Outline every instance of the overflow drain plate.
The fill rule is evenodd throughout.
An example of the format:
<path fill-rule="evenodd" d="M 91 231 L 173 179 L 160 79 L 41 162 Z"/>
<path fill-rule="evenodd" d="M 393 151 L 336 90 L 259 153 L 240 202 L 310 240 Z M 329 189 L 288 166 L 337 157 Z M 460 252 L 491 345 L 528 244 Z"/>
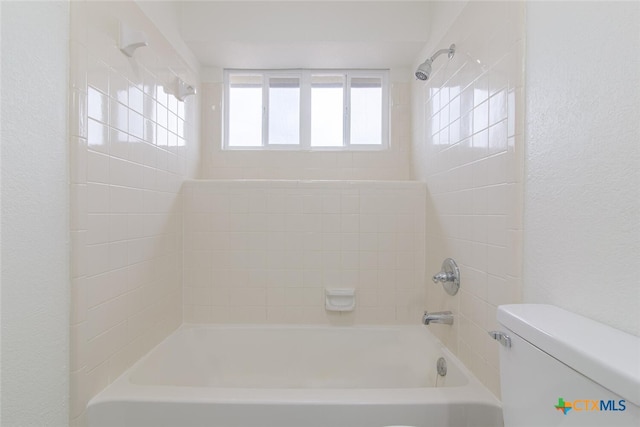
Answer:
<path fill-rule="evenodd" d="M 446 376 L 447 371 L 447 367 L 446 360 L 442 357 L 440 357 L 437 361 L 437 374 L 443 377 Z"/>

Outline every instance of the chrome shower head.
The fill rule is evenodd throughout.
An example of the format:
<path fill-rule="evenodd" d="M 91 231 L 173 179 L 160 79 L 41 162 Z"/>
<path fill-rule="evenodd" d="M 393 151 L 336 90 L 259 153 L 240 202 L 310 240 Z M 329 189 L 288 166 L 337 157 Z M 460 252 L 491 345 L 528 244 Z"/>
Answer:
<path fill-rule="evenodd" d="M 432 60 L 429 58 L 421 64 L 418 67 L 415 73 L 416 78 L 420 80 L 426 81 L 429 77 L 431 73 L 432 69 Z"/>
<path fill-rule="evenodd" d="M 417 79 L 425 81 L 429 78 L 432 71 L 432 64 L 435 59 L 440 55 L 447 52 L 449 59 L 453 58 L 455 54 L 455 44 L 451 44 L 449 49 L 442 49 L 438 51 L 433 55 L 429 58 L 426 59 L 423 63 L 419 65 L 415 73 Z"/>

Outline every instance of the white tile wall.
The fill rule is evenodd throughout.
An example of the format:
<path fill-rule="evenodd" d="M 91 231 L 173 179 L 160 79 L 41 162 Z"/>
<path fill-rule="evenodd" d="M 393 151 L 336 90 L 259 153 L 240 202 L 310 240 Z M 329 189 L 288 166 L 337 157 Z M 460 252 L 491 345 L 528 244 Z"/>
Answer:
<path fill-rule="evenodd" d="M 180 190 L 184 178 L 195 176 L 189 159 L 198 153 L 196 103 L 194 96 L 183 103 L 164 92 L 178 75 L 191 84 L 198 84 L 198 76 L 185 65 L 163 37 L 133 2 L 91 2 L 73 1 L 71 5 L 70 122 L 72 207 L 71 229 L 72 245 L 71 389 L 70 417 L 73 425 L 84 425 L 84 409 L 88 400 L 182 322 L 182 212 Z M 127 58 L 117 48 L 119 20 L 135 29 L 144 31 L 149 39 L 149 46 L 137 50 L 132 58 Z"/>
<path fill-rule="evenodd" d="M 345 324 L 362 323 L 416 323 L 424 309 L 425 189 L 423 184 L 415 182 L 344 181 L 340 182 L 257 180 L 205 180 L 186 182 L 184 189 L 184 319 L 188 322 L 315 323 Z M 356 310 L 349 313 L 326 312 L 324 308 L 324 287 L 350 287 L 356 289 Z"/>
<path fill-rule="evenodd" d="M 390 149 L 382 151 L 364 151 L 352 152 L 330 151 L 281 151 L 275 152 L 227 150 L 222 150 L 222 107 L 223 85 L 219 83 L 203 83 L 202 135 L 203 136 L 202 178 L 213 179 L 255 179 L 374 180 L 410 180 L 411 112 L 410 83 L 395 82 L 391 84 L 390 141 Z"/>
<path fill-rule="evenodd" d="M 427 274 L 437 273 L 444 258 L 453 257 L 461 268 L 461 290 L 457 296 L 449 297 L 440 286 L 433 285 L 428 288 L 428 308 L 432 310 L 452 309 L 457 317 L 453 327 L 434 325 L 430 327 L 493 392 L 499 396 L 499 386 L 497 344 L 490 339 L 485 331 L 496 328 L 496 305 L 520 301 L 521 283 L 523 140 L 523 87 L 522 66 L 523 60 L 524 8 L 521 2 L 469 2 L 437 46 L 442 47 L 455 43 L 458 51 L 452 61 L 442 56 L 435 61 L 433 75 L 426 83 L 416 82 L 413 88 L 413 169 L 415 177 L 427 184 Z"/>
<path fill-rule="evenodd" d="M 71 4 L 70 122 L 72 206 L 71 416 L 74 425 L 82 425 L 86 402 L 183 320 L 190 322 L 325 323 L 415 323 L 424 309 L 454 309 L 457 321 L 453 328 L 441 325 L 430 326 L 491 390 L 499 395 L 497 350 L 484 331 L 494 327 L 496 305 L 519 300 L 521 271 L 522 147 L 522 6 L 511 2 L 469 3 L 440 44 L 457 43 L 459 52 L 451 62 L 441 57 L 429 83 L 393 83 L 390 152 L 245 152 L 221 150 L 221 84 L 209 83 L 200 88 L 202 103 L 202 177 L 216 180 L 188 181 L 181 194 L 183 180 L 196 175 L 189 158 L 199 151 L 197 136 L 198 97 L 181 103 L 163 90 L 177 75 L 198 86 L 198 76 L 189 69 L 133 2 L 77 2 Z M 434 274 L 449 255 L 459 262 L 463 274 L 462 291 L 451 299 L 438 287 L 424 284 L 425 273 Z M 150 35 L 150 47 L 139 49 L 130 60 L 116 48 L 118 19 Z M 329 313 L 324 310 L 324 287 L 355 287 L 358 306 L 353 313 Z M 295 181 L 332 178 L 343 182 Z M 399 180 L 395 183 L 364 180 Z"/>

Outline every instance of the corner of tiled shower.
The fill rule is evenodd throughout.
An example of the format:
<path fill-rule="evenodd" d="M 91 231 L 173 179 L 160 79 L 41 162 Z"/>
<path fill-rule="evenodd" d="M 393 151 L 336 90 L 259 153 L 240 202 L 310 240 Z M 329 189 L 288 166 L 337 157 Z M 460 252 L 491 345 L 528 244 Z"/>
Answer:
<path fill-rule="evenodd" d="M 72 294 L 70 369 L 71 375 L 70 419 L 72 425 L 86 425 L 85 411 L 88 400 L 112 381 L 134 362 L 182 323 L 182 224 L 181 187 L 184 179 L 195 176 L 199 151 L 197 140 L 197 105 L 193 96 L 182 103 L 162 89 L 174 84 L 177 76 L 197 86 L 200 80 L 133 2 L 95 2 L 73 1 L 71 6 L 70 75 L 69 83 L 71 192 Z M 133 58 L 126 57 L 118 48 L 119 20 L 147 33 L 150 46 L 136 51 Z"/>
<path fill-rule="evenodd" d="M 514 303 L 521 300 L 522 255 L 522 205 L 524 142 L 524 110 L 523 52 L 524 46 L 524 6 L 522 2 L 470 2 L 456 19 L 438 45 L 457 44 L 457 50 L 453 60 L 440 61 L 428 83 L 416 82 L 413 87 L 413 162 L 414 178 L 427 184 L 426 218 L 427 224 L 427 275 L 437 273 L 444 258 L 451 257 L 458 262 L 461 272 L 461 290 L 454 298 L 445 294 L 439 285 L 427 284 L 427 310 L 452 310 L 457 318 L 454 326 L 432 325 L 431 329 L 495 395 L 500 396 L 498 346 L 485 332 L 496 328 L 496 307 L 501 304 Z"/>

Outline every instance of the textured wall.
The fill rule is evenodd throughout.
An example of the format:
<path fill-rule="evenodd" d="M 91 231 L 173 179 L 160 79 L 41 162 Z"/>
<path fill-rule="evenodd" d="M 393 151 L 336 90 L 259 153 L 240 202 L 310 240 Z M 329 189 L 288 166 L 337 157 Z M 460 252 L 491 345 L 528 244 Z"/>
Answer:
<path fill-rule="evenodd" d="M 636 2 L 533 2 L 527 5 L 527 136 L 526 163 L 524 301 L 551 303 L 640 336 L 640 61 L 637 54 L 640 50 L 640 5 Z"/>
<path fill-rule="evenodd" d="M 66 110 L 68 71 L 69 4 L 65 2 L 2 2 L 1 43 L 2 77 L 1 81 L 2 199 L 2 402 L 2 417 L 0 423 L 4 426 L 68 426 L 69 349 L 68 344 L 69 289 L 68 184 L 67 114 Z"/>
<path fill-rule="evenodd" d="M 438 42 L 430 43 L 416 63 L 455 42 L 458 50 L 452 60 L 443 55 L 435 59 L 433 76 L 425 83 L 416 81 L 413 87 L 413 177 L 427 184 L 426 233 L 426 272 L 429 277 L 439 271 L 443 260 L 448 257 L 455 258 L 461 270 L 461 290 L 455 297 L 448 296 L 439 284 L 427 283 L 427 308 L 434 311 L 448 309 L 455 313 L 454 326 L 436 325 L 429 326 L 490 390 L 499 395 L 499 364 L 496 344 L 485 332 L 495 328 L 496 305 L 519 301 L 521 272 L 523 120 L 522 55 L 524 29 L 522 4 L 509 2 L 469 2 Z"/>
<path fill-rule="evenodd" d="M 86 402 L 179 325 L 182 320 L 182 209 L 180 192 L 184 179 L 195 176 L 199 159 L 198 122 L 199 113 L 198 96 L 191 96 L 181 103 L 171 93 L 178 76 L 199 88 L 199 75 L 185 63 L 155 26 L 149 21 L 134 2 L 91 2 L 73 1 L 71 5 L 70 120 L 71 172 L 72 300 L 71 329 L 71 416 L 73 425 L 83 425 Z M 137 49 L 131 59 L 119 50 L 119 21 L 134 30 L 145 31 L 150 46 Z"/>
<path fill-rule="evenodd" d="M 419 322 L 425 300 L 424 275 L 424 185 L 414 182 L 393 182 L 251 181 L 208 180 L 187 182 L 184 189 L 185 241 L 184 317 L 186 322 L 305 323 L 341 324 L 366 323 L 386 324 Z M 356 310 L 348 313 L 326 312 L 324 308 L 324 288 L 356 288 Z"/>

